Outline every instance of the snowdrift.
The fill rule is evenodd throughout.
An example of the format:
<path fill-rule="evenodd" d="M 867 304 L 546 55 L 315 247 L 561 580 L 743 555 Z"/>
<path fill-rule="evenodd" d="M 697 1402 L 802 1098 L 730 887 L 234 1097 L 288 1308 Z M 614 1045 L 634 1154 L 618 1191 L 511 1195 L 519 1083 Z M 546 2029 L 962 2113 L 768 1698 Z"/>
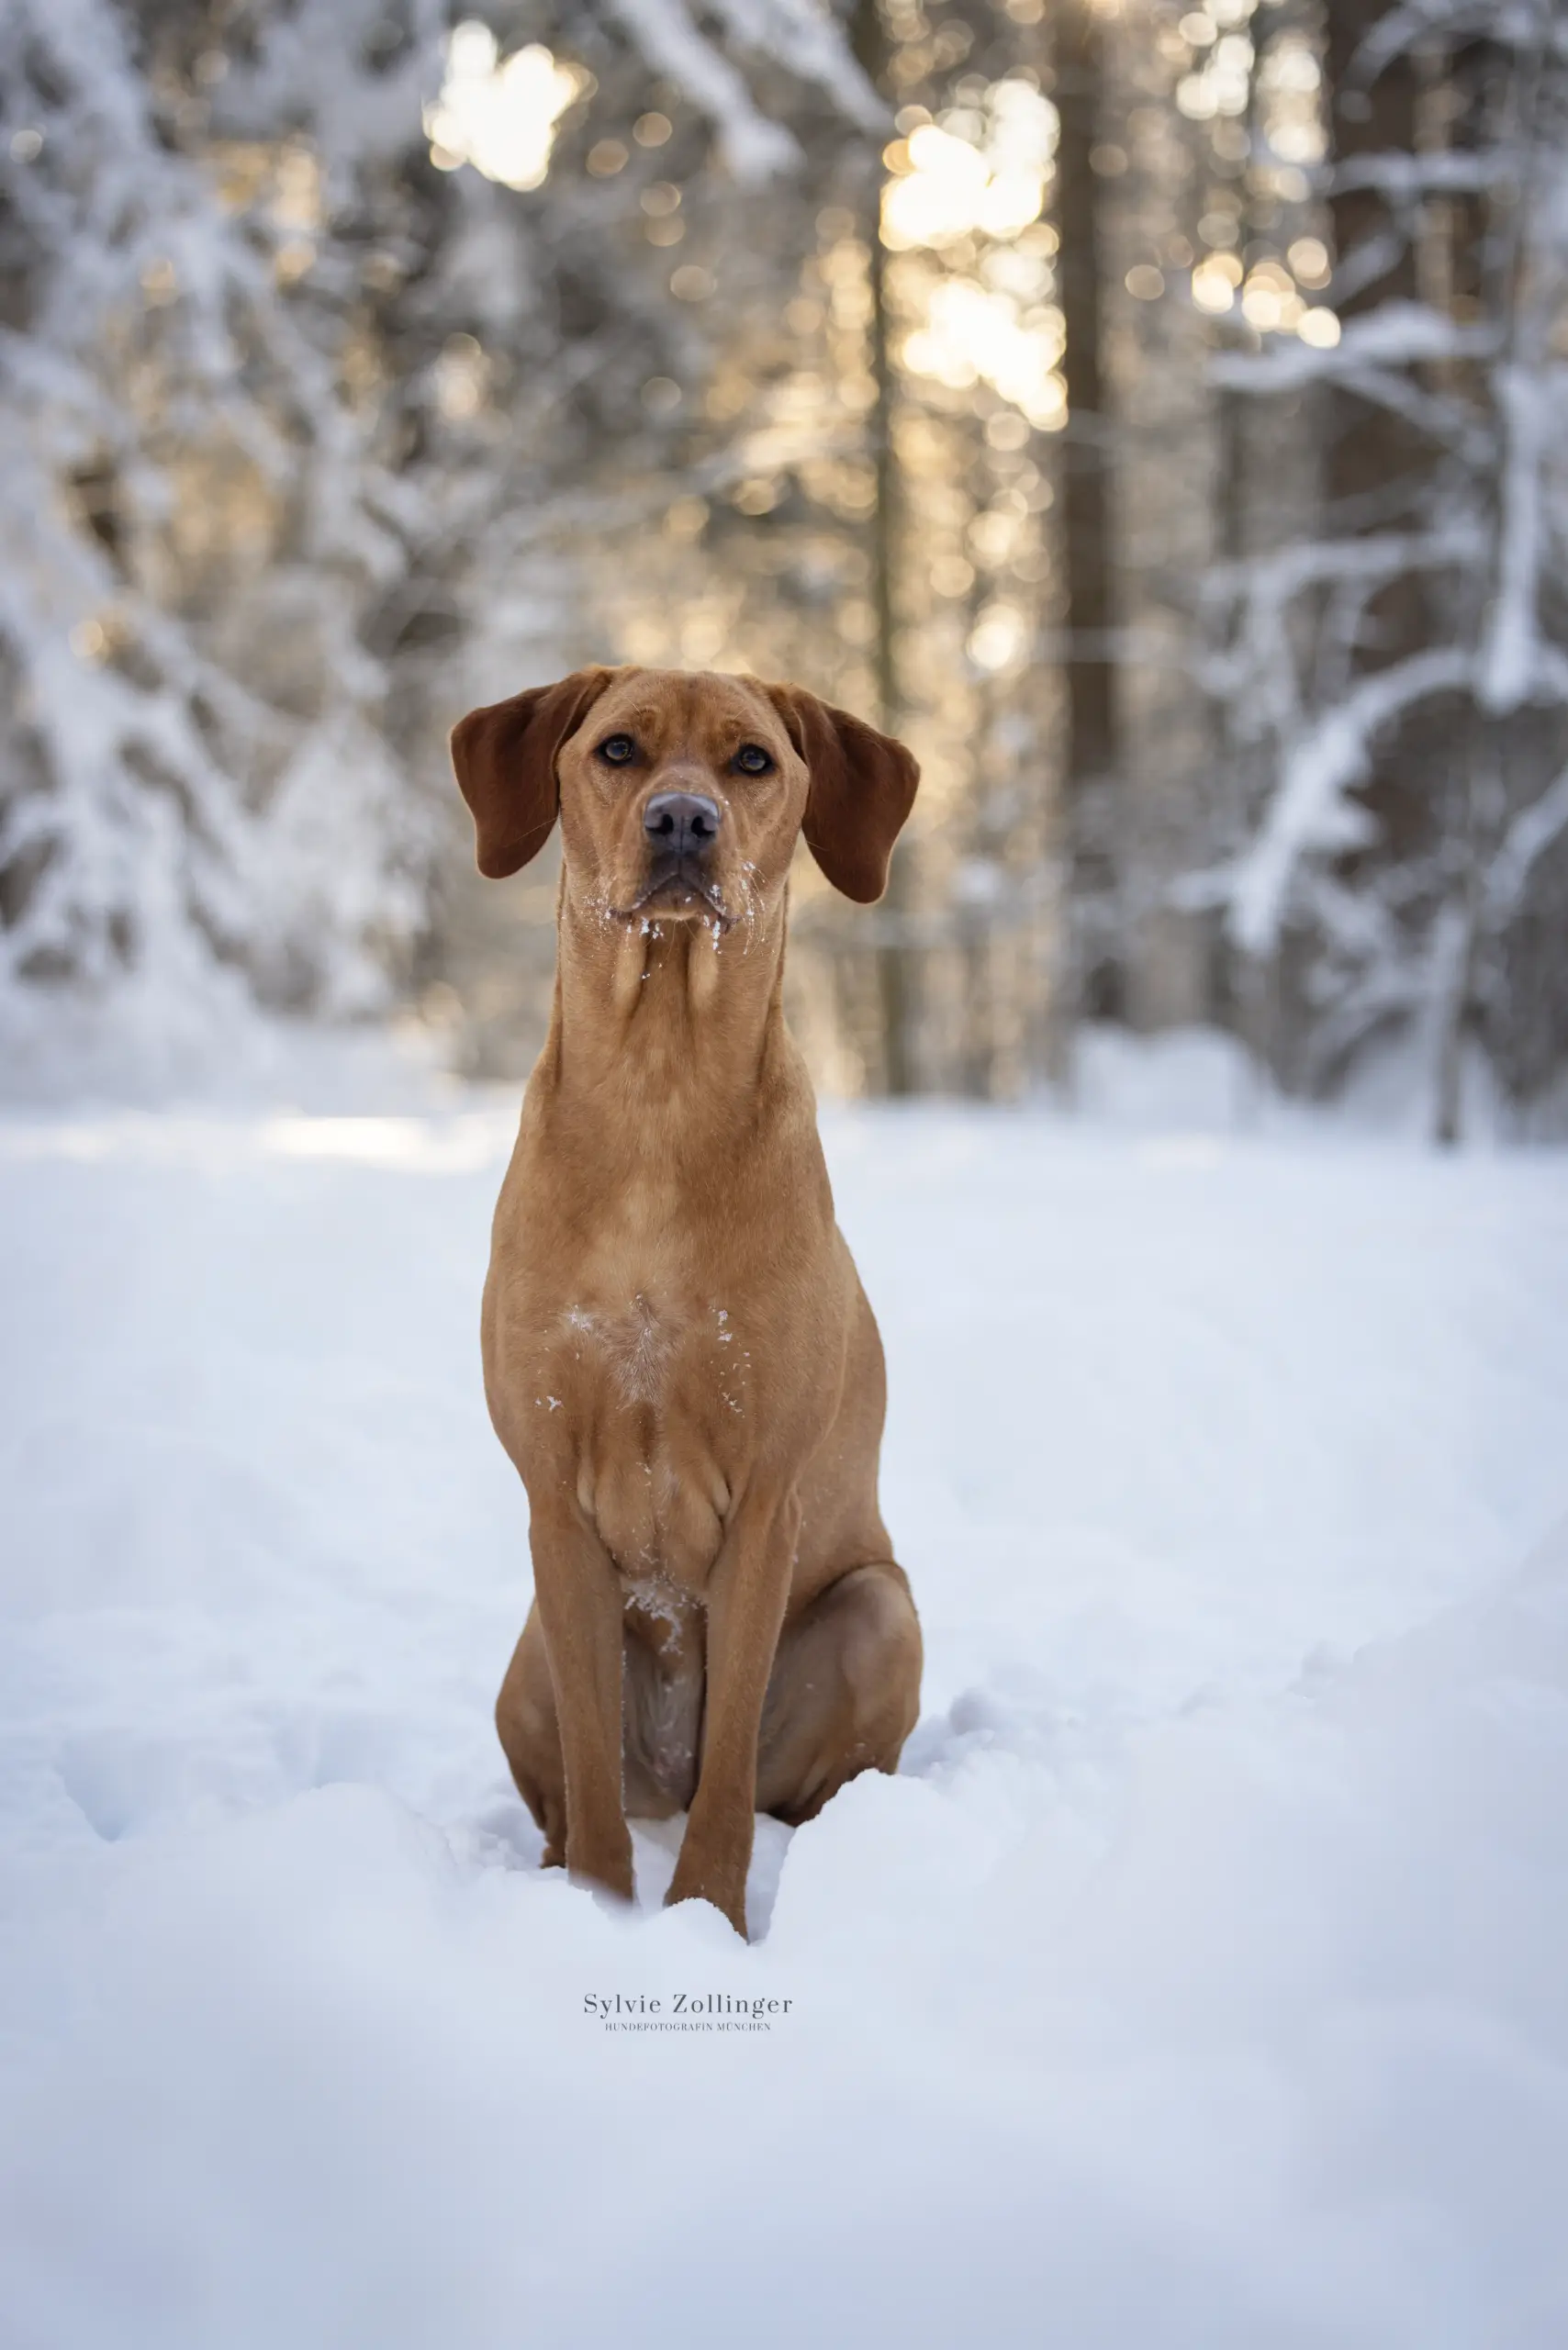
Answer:
<path fill-rule="evenodd" d="M 526 1599 L 523 1502 L 483 1421 L 474 1327 L 487 1218 L 510 1114 L 478 1102 L 449 1116 L 12 1118 L 0 1131 L 8 1368 L 0 2308 L 17 2350 L 476 2350 L 493 2344 L 1070 2342 L 1076 2350 L 1558 2350 L 1568 2319 L 1561 2185 L 1568 2171 L 1568 1184 L 1551 1157 L 1433 1162 L 1386 1145 L 1073 1132 L 1033 1119 L 920 1111 L 829 1122 L 839 1206 L 888 1335 L 893 1399 L 885 1499 L 928 1629 L 927 1710 L 898 1778 L 857 1781 L 805 1830 L 760 1826 L 749 1949 L 707 1909 L 658 1910 L 674 1830 L 638 1831 L 641 1915 L 622 1917 L 536 1867 L 538 1838 L 505 1785 L 487 1707 Z"/>

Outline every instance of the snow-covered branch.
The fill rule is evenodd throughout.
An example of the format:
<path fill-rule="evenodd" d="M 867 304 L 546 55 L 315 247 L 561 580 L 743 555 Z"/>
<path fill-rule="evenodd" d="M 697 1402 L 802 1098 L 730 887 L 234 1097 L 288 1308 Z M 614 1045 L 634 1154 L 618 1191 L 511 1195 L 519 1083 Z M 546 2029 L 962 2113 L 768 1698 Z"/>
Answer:
<path fill-rule="evenodd" d="M 1266 954 L 1275 943 L 1295 866 L 1309 854 L 1341 851 L 1366 842 L 1372 820 L 1346 796 L 1366 773 L 1376 732 L 1402 712 L 1440 692 L 1464 689 L 1471 682 L 1473 660 L 1463 650 L 1434 647 L 1361 679 L 1345 699 L 1321 716 L 1290 752 L 1255 841 L 1236 864 L 1231 890 L 1231 927 L 1238 944 L 1250 954 Z"/>
<path fill-rule="evenodd" d="M 1486 876 L 1485 912 L 1493 925 L 1500 925 L 1518 907 L 1535 865 L 1546 850 L 1568 835 L 1568 771 L 1566 767 L 1541 798 L 1520 811 L 1509 825 Z"/>
<path fill-rule="evenodd" d="M 1339 343 L 1323 350 L 1294 339 L 1278 338 L 1263 355 L 1218 354 L 1210 365 L 1214 380 L 1238 390 L 1273 393 L 1316 381 L 1384 372 L 1402 365 L 1488 357 L 1497 351 L 1497 330 L 1489 325 L 1464 325 L 1425 304 L 1393 300 L 1346 322 Z"/>
<path fill-rule="evenodd" d="M 724 160 L 742 183 L 764 181 L 798 161 L 799 146 L 788 129 L 765 117 L 755 105 L 745 77 L 724 54 L 702 35 L 681 0 L 609 0 L 610 7 L 653 69 L 667 75 L 715 125 Z"/>
<path fill-rule="evenodd" d="M 1358 189 L 1373 189 L 1399 205 L 1437 194 L 1479 191 L 1495 185 L 1507 177 L 1510 167 L 1506 158 L 1491 149 L 1469 150 L 1448 149 L 1417 154 L 1399 151 L 1354 156 L 1337 162 L 1327 175 L 1327 186 L 1337 195 Z"/>
<path fill-rule="evenodd" d="M 1531 371 L 1517 365 L 1497 369 L 1495 386 L 1503 427 L 1505 453 L 1501 471 L 1495 589 L 1490 600 L 1477 675 L 1477 695 L 1484 708 L 1496 714 L 1516 709 L 1535 684 L 1538 668 L 1540 573 L 1545 524 L 1540 474 L 1549 442 L 1550 422 L 1568 394 L 1568 368 Z"/>

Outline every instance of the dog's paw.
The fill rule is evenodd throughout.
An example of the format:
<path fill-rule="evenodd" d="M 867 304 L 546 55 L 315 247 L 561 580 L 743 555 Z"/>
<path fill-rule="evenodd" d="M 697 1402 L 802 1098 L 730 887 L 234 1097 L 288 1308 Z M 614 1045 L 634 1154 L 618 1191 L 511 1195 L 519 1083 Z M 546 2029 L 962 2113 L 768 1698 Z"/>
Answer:
<path fill-rule="evenodd" d="M 665 1897 L 665 1908 L 670 1908 L 686 1901 L 704 1900 L 722 1915 L 742 1941 L 747 1940 L 744 1877 L 738 1889 L 716 1879 L 703 1880 L 693 1877 L 684 1881 L 679 1867 Z"/>

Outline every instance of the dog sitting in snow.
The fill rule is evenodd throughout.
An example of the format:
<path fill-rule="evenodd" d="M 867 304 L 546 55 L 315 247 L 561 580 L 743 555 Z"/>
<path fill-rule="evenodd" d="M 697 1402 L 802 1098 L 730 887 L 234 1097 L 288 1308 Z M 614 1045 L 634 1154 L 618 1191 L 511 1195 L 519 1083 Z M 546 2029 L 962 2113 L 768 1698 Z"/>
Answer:
<path fill-rule="evenodd" d="M 918 1711 L 922 1648 L 917 1615 L 878 1508 L 885 1374 L 878 1330 L 834 1216 L 810 1080 L 781 1010 L 789 869 L 799 834 L 833 885 L 862 904 L 878 899 L 919 777 L 907 749 L 802 691 L 724 676 L 595 667 L 469 714 L 454 730 L 451 751 L 487 877 L 510 876 L 539 852 L 559 817 L 564 845 L 554 1012 L 495 1216 L 482 1347 L 490 1416 L 529 1492 L 535 1598 L 500 1691 L 496 1720 L 513 1777 L 545 1838 L 544 1862 L 629 1899 L 633 1863 L 627 1818 L 689 1815 L 668 1900 L 709 1899 L 742 1934 L 755 1809 L 799 1824 L 864 1769 L 893 1770 Z"/>

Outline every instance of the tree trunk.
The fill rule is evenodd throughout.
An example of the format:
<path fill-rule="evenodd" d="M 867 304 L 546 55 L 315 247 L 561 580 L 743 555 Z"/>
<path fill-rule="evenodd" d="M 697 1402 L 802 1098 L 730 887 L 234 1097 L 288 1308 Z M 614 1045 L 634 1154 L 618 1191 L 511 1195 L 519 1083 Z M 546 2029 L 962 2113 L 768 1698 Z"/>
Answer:
<path fill-rule="evenodd" d="M 1103 36 L 1093 0 L 1064 0 L 1056 20 L 1056 98 L 1059 118 L 1057 176 L 1059 289 L 1065 332 L 1064 371 L 1069 408 L 1060 508 L 1060 549 L 1065 585 L 1067 720 L 1064 776 L 1068 944 L 1064 991 L 1057 1023 L 1065 1058 L 1073 1027 L 1085 1014 L 1117 1015 L 1123 1007 L 1119 944 L 1104 935 L 1115 879 L 1109 800 L 1117 780 L 1119 745 L 1113 639 L 1112 451 L 1102 369 L 1103 185 L 1091 159 L 1100 133 L 1103 90 Z"/>
<path fill-rule="evenodd" d="M 880 239 L 880 209 L 884 175 L 879 151 L 873 150 L 868 167 L 865 229 L 869 255 L 870 369 L 877 395 L 867 423 L 876 493 L 870 521 L 870 597 L 875 622 L 874 657 L 879 727 L 891 735 L 900 733 L 905 715 L 899 669 L 895 582 L 899 546 L 899 480 L 892 429 L 895 382 L 890 353 L 886 289 L 886 253 Z M 918 977 L 913 950 L 902 934 L 912 901 L 911 845 L 907 839 L 895 847 L 879 918 L 885 932 L 876 948 L 880 1036 L 880 1086 L 885 1094 L 901 1098 L 917 1091 L 915 1036 L 918 1013 Z M 868 78 L 880 89 L 886 86 L 887 45 L 877 0 L 859 0 L 853 26 L 854 52 Z"/>
<path fill-rule="evenodd" d="M 1334 384 L 1325 401 L 1327 535 L 1344 537 L 1419 527 L 1431 478 L 1435 443 L 1395 410 Z M 1369 87 L 1357 62 L 1365 39 L 1402 0 L 1326 0 L 1324 14 L 1333 160 L 1341 166 L 1365 157 L 1414 154 L 1422 104 L 1422 75 L 1407 52 L 1393 57 Z M 1334 308 L 1345 323 L 1393 303 L 1420 300 L 1419 240 L 1407 235 L 1380 189 L 1351 186 L 1335 191 L 1328 202 L 1335 249 Z M 1368 601 L 1352 665 L 1356 671 L 1391 665 L 1435 640 L 1428 588 L 1413 567 L 1387 582 Z M 1368 794 L 1376 805 L 1388 847 L 1396 859 L 1413 845 L 1409 834 L 1429 802 L 1429 775 L 1417 780 L 1403 770 L 1397 735 L 1380 748 Z"/>

